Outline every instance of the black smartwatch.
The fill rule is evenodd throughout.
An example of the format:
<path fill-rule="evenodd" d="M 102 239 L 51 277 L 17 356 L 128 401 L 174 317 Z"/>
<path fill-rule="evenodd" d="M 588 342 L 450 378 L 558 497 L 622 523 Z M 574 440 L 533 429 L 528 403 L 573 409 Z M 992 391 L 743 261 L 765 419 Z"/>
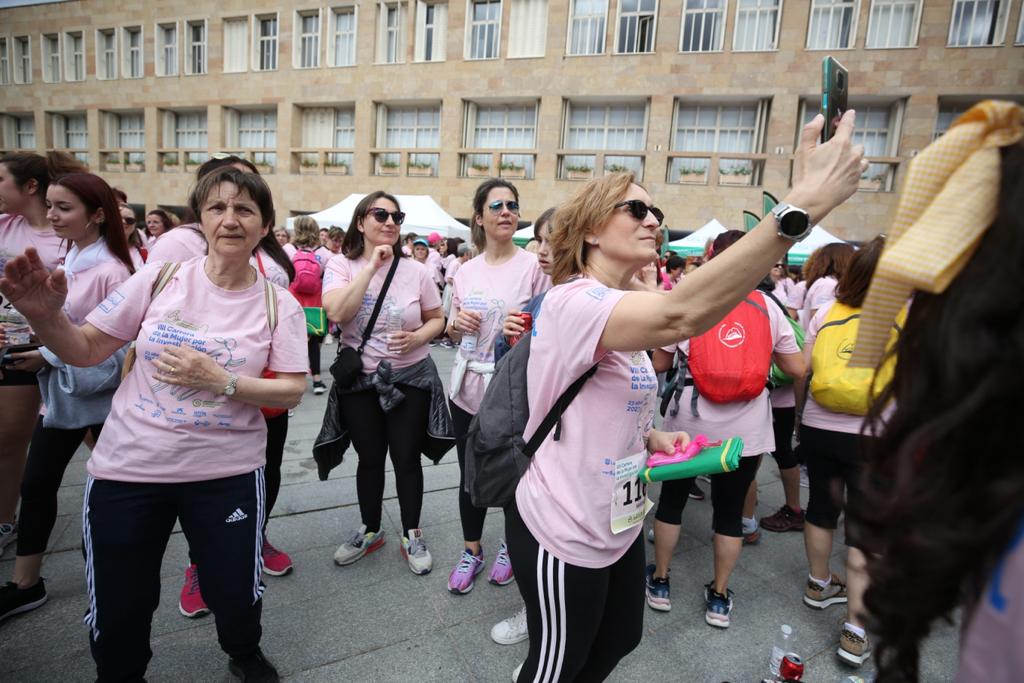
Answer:
<path fill-rule="evenodd" d="M 811 232 L 812 228 L 807 212 L 800 208 L 784 203 L 779 203 L 771 210 L 771 214 L 776 218 L 778 235 L 795 242 L 799 242 Z"/>

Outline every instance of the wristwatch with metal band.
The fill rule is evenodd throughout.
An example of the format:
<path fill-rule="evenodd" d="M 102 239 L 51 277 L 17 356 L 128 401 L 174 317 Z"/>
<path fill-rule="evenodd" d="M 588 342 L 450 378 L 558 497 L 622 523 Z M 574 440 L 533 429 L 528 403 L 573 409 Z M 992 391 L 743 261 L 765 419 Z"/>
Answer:
<path fill-rule="evenodd" d="M 778 234 L 794 242 L 799 242 L 811 232 L 812 228 L 807 212 L 800 208 L 784 203 L 779 203 L 771 210 L 771 214 L 777 219 Z"/>

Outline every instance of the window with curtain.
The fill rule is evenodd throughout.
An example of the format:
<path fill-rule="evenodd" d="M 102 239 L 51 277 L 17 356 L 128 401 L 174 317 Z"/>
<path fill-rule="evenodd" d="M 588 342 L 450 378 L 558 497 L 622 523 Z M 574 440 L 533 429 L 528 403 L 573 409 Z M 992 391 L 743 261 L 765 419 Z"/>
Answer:
<path fill-rule="evenodd" d="M 945 133 L 956 119 L 970 108 L 974 104 L 961 103 L 953 104 L 940 101 L 938 113 L 932 139 L 935 140 Z"/>
<path fill-rule="evenodd" d="M 782 0 L 737 0 L 736 25 L 734 31 L 733 51 L 764 51 L 776 49 L 779 20 Z"/>
<path fill-rule="evenodd" d="M 404 62 L 404 20 L 403 3 L 397 2 L 387 3 L 381 1 L 378 5 L 378 23 L 377 62 L 391 64 Z"/>
<path fill-rule="evenodd" d="M 468 146 L 475 148 L 513 149 L 533 149 L 536 145 L 537 103 L 516 104 L 473 104 L 472 135 Z"/>
<path fill-rule="evenodd" d="M 320 64 L 320 16 L 319 11 L 305 12 L 296 13 L 296 30 L 297 36 L 296 43 L 295 66 L 299 68 L 317 68 Z"/>
<path fill-rule="evenodd" d="M 332 27 L 331 32 L 332 39 L 330 52 L 331 57 L 330 66 L 351 66 L 356 64 L 356 7 L 351 7 L 333 8 L 331 16 Z"/>
<path fill-rule="evenodd" d="M 501 0 L 469 0 L 469 23 L 466 39 L 466 59 L 497 59 L 498 51 L 502 5 Z"/>
<path fill-rule="evenodd" d="M 623 103 L 580 103 L 570 102 L 568 109 L 565 149 L 621 150 L 644 150 L 647 102 Z"/>
<path fill-rule="evenodd" d="M 618 38 L 616 51 L 621 54 L 653 52 L 656 30 L 657 0 L 619 0 Z"/>
<path fill-rule="evenodd" d="M 47 34 L 42 36 L 43 56 L 43 81 L 49 83 L 59 82 L 61 71 L 60 40 L 58 34 Z"/>
<path fill-rule="evenodd" d="M 144 116 L 141 112 L 132 114 L 121 114 L 117 115 L 117 147 L 124 149 L 144 149 Z"/>
<path fill-rule="evenodd" d="M 850 99 L 849 106 L 857 111 L 857 125 L 852 137 L 852 144 L 863 144 L 865 157 L 884 157 L 895 156 L 899 145 L 897 124 L 901 107 L 901 103 L 867 105 Z M 892 169 L 889 164 L 871 162 L 861 178 L 880 178 L 888 175 Z M 804 126 L 819 112 L 820 103 L 815 101 L 807 101 L 804 106 Z"/>
<path fill-rule="evenodd" d="M 1004 40 L 1009 2 L 1005 0 L 954 0 L 949 33 L 948 45 L 952 47 L 967 47 L 1000 45 Z"/>
<path fill-rule="evenodd" d="M 751 154 L 763 152 L 764 114 L 768 102 L 755 100 L 749 102 L 721 104 L 678 101 L 676 107 L 676 117 L 671 146 L 672 151 L 705 153 L 710 154 Z M 670 169 L 670 180 L 678 183 L 680 175 L 693 174 L 702 175 L 708 171 L 708 159 L 678 157 L 673 159 Z M 750 176 L 754 171 L 753 160 L 725 158 L 718 161 L 720 175 Z"/>
<path fill-rule="evenodd" d="M 857 0 L 812 0 L 806 45 L 807 49 L 844 49 L 852 47 L 855 36 L 856 17 L 859 9 Z"/>
<path fill-rule="evenodd" d="M 29 36 L 18 36 L 14 38 L 14 82 L 18 84 L 31 84 L 32 80 L 31 39 Z"/>
<path fill-rule="evenodd" d="M 446 57 L 447 3 L 422 0 L 418 0 L 416 6 L 416 31 L 414 48 L 415 52 L 414 59 L 419 62 L 445 61 Z"/>
<path fill-rule="evenodd" d="M 706 52 L 722 50 L 724 33 L 726 0 L 684 0 L 682 20 L 680 52 Z"/>
<path fill-rule="evenodd" d="M 117 79 L 116 34 L 114 29 L 102 29 L 96 32 L 97 37 L 96 41 L 97 47 L 97 78 L 103 80 Z"/>
<path fill-rule="evenodd" d="M 256 57 L 254 66 L 261 71 L 276 70 L 278 59 L 278 20 L 276 15 L 256 17 L 256 24 L 258 29 L 256 41 Z"/>
<path fill-rule="evenodd" d="M 28 116 L 19 116 L 15 117 L 16 137 L 16 146 L 20 149 L 36 149 L 35 121 L 34 117 L 30 115 Z"/>
<path fill-rule="evenodd" d="M 238 146 L 247 149 L 276 149 L 277 119 L 277 112 L 273 110 L 243 110 L 238 112 L 238 129 L 237 134 Z"/>
<path fill-rule="evenodd" d="M 568 55 L 585 55 L 602 54 L 604 49 L 607 14 L 607 0 L 571 0 L 570 33 Z"/>
<path fill-rule="evenodd" d="M 124 56 L 123 73 L 125 78 L 143 78 L 142 27 L 123 27 L 122 39 L 123 47 L 122 51 Z M 175 52 L 175 75 L 177 72 L 177 61 Z"/>
<path fill-rule="evenodd" d="M 1015 41 L 1015 45 L 1020 45 L 1024 44 L 1024 8 L 1022 8 L 1021 15 L 1019 22 L 1016 36 Z"/>
<path fill-rule="evenodd" d="M 178 32 L 176 23 L 157 25 L 156 71 L 158 76 L 178 76 Z"/>
<path fill-rule="evenodd" d="M 223 68 L 226 73 L 245 72 L 248 67 L 248 36 L 249 30 L 247 17 L 225 18 L 223 24 L 224 48 Z"/>
<path fill-rule="evenodd" d="M 547 18 L 548 14 L 548 0 L 511 0 L 510 15 L 510 29 L 507 53 L 508 57 L 518 58 L 527 57 L 543 57 L 546 50 Z"/>
<path fill-rule="evenodd" d="M 207 25 L 205 20 L 186 22 L 186 36 L 188 43 L 187 73 L 191 75 L 199 75 L 207 73 Z"/>
<path fill-rule="evenodd" d="M 85 58 L 84 35 L 80 30 L 75 32 L 68 32 L 64 34 L 64 38 L 65 44 L 64 48 L 66 72 L 65 79 L 69 81 L 81 81 L 85 79 Z"/>
<path fill-rule="evenodd" d="M 383 135 L 378 140 L 378 146 L 385 148 L 438 148 L 440 144 L 440 105 L 432 106 L 384 106 L 384 120 Z"/>
<path fill-rule="evenodd" d="M 0 37 L 0 85 L 7 85 L 12 82 L 11 69 L 10 71 L 9 40 L 5 37 Z"/>
<path fill-rule="evenodd" d="M 916 45 L 920 18 L 921 0 L 872 0 L 870 11 L 866 42 L 866 48 L 897 48 L 912 47 Z"/>
<path fill-rule="evenodd" d="M 175 148 L 184 149 L 206 149 L 208 145 L 207 118 L 206 112 L 173 112 L 173 144 Z"/>
<path fill-rule="evenodd" d="M 72 150 L 73 156 L 82 161 L 87 161 L 87 153 L 73 150 L 88 150 L 88 138 L 86 116 L 85 114 L 70 114 L 62 116 L 64 124 L 64 149 Z"/>

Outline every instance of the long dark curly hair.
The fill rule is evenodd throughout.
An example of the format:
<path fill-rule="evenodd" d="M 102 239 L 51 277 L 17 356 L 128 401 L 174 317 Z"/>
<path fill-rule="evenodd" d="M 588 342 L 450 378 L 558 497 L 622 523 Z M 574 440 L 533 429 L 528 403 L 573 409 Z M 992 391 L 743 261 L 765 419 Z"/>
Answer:
<path fill-rule="evenodd" d="M 1020 422 L 1018 407 L 1024 381 L 1024 221 L 1019 202 L 1024 193 L 1024 144 L 1002 150 L 1002 173 L 996 217 L 969 263 L 943 294 L 916 294 L 898 345 L 898 365 L 887 395 L 896 401 L 895 411 L 866 452 L 864 503 L 852 513 L 872 551 L 867 561 L 871 582 L 865 598 L 870 630 L 880 638 L 875 651 L 880 681 L 918 681 L 920 646 L 936 619 L 948 619 L 956 607 L 974 604 L 1024 516 L 1024 462 L 1017 444 Z M 878 427 L 880 402 L 868 419 Z"/>

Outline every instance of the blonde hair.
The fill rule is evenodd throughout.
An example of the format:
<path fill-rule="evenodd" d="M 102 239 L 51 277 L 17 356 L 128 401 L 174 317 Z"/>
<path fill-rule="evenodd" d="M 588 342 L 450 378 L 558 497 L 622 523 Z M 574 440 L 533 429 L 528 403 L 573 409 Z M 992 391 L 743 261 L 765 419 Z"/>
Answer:
<path fill-rule="evenodd" d="M 309 216 L 300 216 L 295 219 L 293 223 L 294 235 L 292 242 L 297 248 L 301 248 L 314 249 L 320 246 L 320 242 L 319 233 L 320 229 L 315 219 Z"/>
<path fill-rule="evenodd" d="M 591 180 L 570 200 L 558 208 L 553 217 L 549 238 L 552 266 L 552 280 L 554 284 L 561 284 L 584 271 L 590 246 L 586 241 L 587 237 L 605 225 L 610 219 L 615 207 L 627 193 L 631 185 L 638 184 L 633 174 L 627 172 L 607 175 Z"/>

